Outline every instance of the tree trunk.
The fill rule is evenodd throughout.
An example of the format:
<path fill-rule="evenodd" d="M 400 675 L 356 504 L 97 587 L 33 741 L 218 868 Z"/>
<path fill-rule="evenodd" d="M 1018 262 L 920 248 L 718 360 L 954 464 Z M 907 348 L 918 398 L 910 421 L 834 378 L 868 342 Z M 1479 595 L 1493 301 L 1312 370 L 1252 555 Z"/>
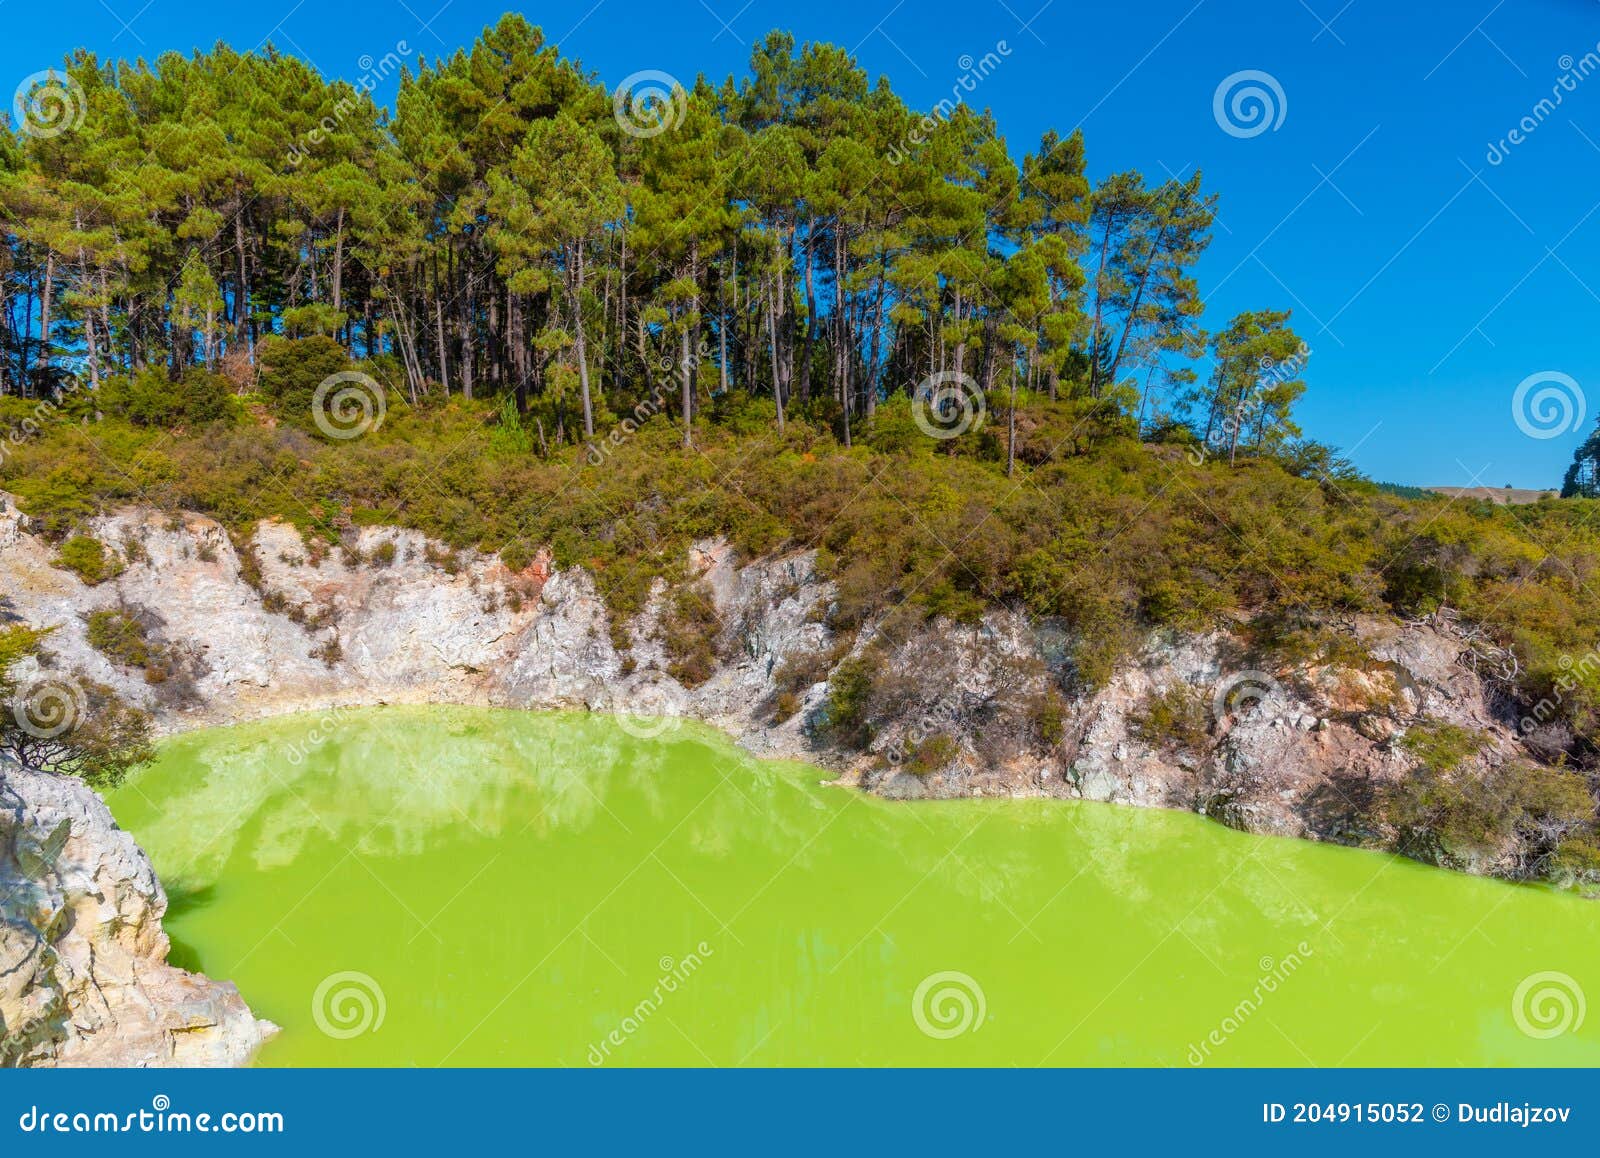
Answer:
<path fill-rule="evenodd" d="M 334 265 L 332 276 L 332 306 L 335 311 L 342 311 L 343 254 L 345 209 L 341 206 L 337 213 Z"/>
<path fill-rule="evenodd" d="M 237 268 L 235 288 L 234 316 L 232 320 L 235 343 L 247 344 L 253 362 L 254 340 L 246 332 L 249 315 L 249 300 L 250 296 L 246 242 L 244 223 L 245 204 L 240 204 L 235 214 L 235 241 Z"/>
<path fill-rule="evenodd" d="M 1113 214 L 1108 213 L 1098 257 L 1095 285 L 1095 303 L 1089 343 L 1090 386 L 1090 398 L 1099 398 L 1099 374 L 1098 347 L 1102 323 L 1104 288 L 1103 282 L 1114 218 Z"/>
<path fill-rule="evenodd" d="M 778 338 L 778 325 L 776 307 L 777 290 L 775 287 L 768 302 L 768 313 L 773 384 L 777 418 L 777 429 L 782 434 L 785 424 L 785 412 L 783 386 L 779 371 Z M 780 280 L 780 275 L 774 273 L 774 285 Z"/>
<path fill-rule="evenodd" d="M 92 304 L 85 303 L 83 315 L 83 328 L 87 354 L 87 361 L 92 389 L 98 389 L 100 383 L 99 364 L 99 352 L 94 322 L 94 310 Z M 85 288 L 90 282 L 87 264 L 83 251 L 80 246 L 79 253 L 80 270 Z M 108 344 L 111 337 L 108 333 Z"/>
<path fill-rule="evenodd" d="M 684 326 L 680 336 L 681 401 L 683 421 L 683 445 L 685 449 L 692 448 L 692 417 L 694 394 L 692 382 L 692 367 L 690 355 L 690 338 L 688 326 Z"/>
<path fill-rule="evenodd" d="M 40 306 L 41 316 L 41 327 L 40 340 L 37 354 L 38 382 L 34 397 L 43 397 L 43 391 L 49 388 L 53 288 L 54 274 L 54 253 L 47 249 L 44 279 Z"/>
<path fill-rule="evenodd" d="M 464 253 L 459 257 L 462 270 L 463 289 L 460 295 L 460 308 L 458 312 L 458 320 L 460 347 L 460 358 L 463 396 L 468 402 L 474 398 L 475 362 L 472 332 L 472 292 L 474 279 L 468 255 Z"/>
<path fill-rule="evenodd" d="M 451 394 L 448 382 L 447 343 L 445 320 L 443 310 L 443 295 L 440 289 L 437 250 L 432 256 L 432 266 L 434 295 L 435 330 L 437 365 L 440 382 L 446 398 Z"/>
<path fill-rule="evenodd" d="M 1108 384 L 1115 385 L 1117 370 L 1124 352 L 1129 335 L 1137 317 L 1137 311 L 1141 303 L 1156 257 L 1164 241 L 1168 226 L 1164 224 L 1156 236 L 1141 273 L 1138 285 L 1133 298 L 1114 354 L 1107 372 Z"/>
<path fill-rule="evenodd" d="M 584 276 L 582 245 L 580 241 L 573 247 L 575 252 L 573 262 L 576 272 L 572 282 L 571 307 L 573 313 L 581 392 L 584 430 L 585 438 L 592 438 L 594 433 L 593 414 L 586 337 L 581 305 Z"/>
<path fill-rule="evenodd" d="M 1016 378 L 1013 372 L 1010 385 L 1010 397 L 1008 411 L 1008 434 L 1006 474 L 1009 478 L 1014 474 L 1016 438 Z"/>
<path fill-rule="evenodd" d="M 810 397 L 811 369 L 816 326 L 816 304 L 814 290 L 814 256 L 809 229 L 805 250 L 804 281 L 807 301 L 806 337 L 801 359 L 799 389 L 802 403 L 808 402 Z"/>

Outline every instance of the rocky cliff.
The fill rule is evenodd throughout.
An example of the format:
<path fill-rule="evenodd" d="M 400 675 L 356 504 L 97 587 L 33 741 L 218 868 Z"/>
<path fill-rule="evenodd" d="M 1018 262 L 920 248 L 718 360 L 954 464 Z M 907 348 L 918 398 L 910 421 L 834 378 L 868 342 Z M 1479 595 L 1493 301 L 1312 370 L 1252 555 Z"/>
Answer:
<path fill-rule="evenodd" d="M 306 540 L 293 526 L 268 522 L 239 544 L 209 518 L 131 508 L 91 526 L 122 571 L 92 587 L 55 563 L 55 548 L 9 505 L 0 514 L 0 617 L 54 630 L 40 661 L 27 660 L 15 673 L 26 688 L 91 679 L 148 709 L 163 732 L 360 703 L 441 702 L 519 707 L 586 707 L 632 718 L 690 714 L 725 729 L 755 754 L 806 759 L 838 769 L 844 782 L 889 796 L 1048 795 L 1197 810 L 1240 828 L 1351 843 L 1384 843 L 1372 820 L 1372 796 L 1414 766 L 1399 742 L 1410 728 L 1448 726 L 1479 737 L 1472 760 L 1485 770 L 1518 756 L 1521 747 L 1496 711 L 1469 644 L 1450 624 L 1344 623 L 1345 660 L 1260 668 L 1236 633 L 1154 634 L 1096 690 L 1079 690 L 1063 626 L 996 609 L 974 626 L 891 615 L 845 633 L 830 627 L 833 592 L 809 553 L 739 564 L 723 544 L 703 543 L 690 560 L 712 612 L 698 643 L 704 664 L 684 665 L 664 594 L 617 631 L 584 571 L 555 569 L 544 556 L 513 572 L 497 558 L 448 549 L 408 530 L 353 528 L 338 547 Z M 66 837 L 95 890 L 41 884 L 41 853 L 4 871 L 53 897 L 99 897 L 73 911 L 83 936 L 128 940 L 127 961 L 159 962 L 160 890 L 138 852 L 84 790 L 13 772 L 13 838 L 23 809 L 33 840 L 54 847 L 49 818 L 70 807 L 95 818 Z M 155 981 L 122 989 L 191 1013 L 199 1033 L 159 1018 L 118 1057 L 147 1060 L 237 1061 L 259 1034 L 231 991 L 148 964 Z M 40 977 L 26 963 L 0 987 L 0 1017 L 71 1025 L 39 1034 L 26 1056 L 67 1061 L 93 1052 L 89 990 Z M 90 616 L 109 610 L 138 625 L 149 651 L 141 667 L 91 646 Z M 856 703 L 830 703 L 828 679 L 850 671 Z M 1463 867 L 1504 872 L 1512 848 Z M 68 904 L 41 899 L 41 915 Z"/>
<path fill-rule="evenodd" d="M 145 855 L 93 791 L 75 780 L 0 763 L 0 1066 L 232 1066 L 244 1064 L 275 1028 L 253 1017 L 234 987 L 168 965 L 169 943 L 160 926 L 168 901 Z"/>

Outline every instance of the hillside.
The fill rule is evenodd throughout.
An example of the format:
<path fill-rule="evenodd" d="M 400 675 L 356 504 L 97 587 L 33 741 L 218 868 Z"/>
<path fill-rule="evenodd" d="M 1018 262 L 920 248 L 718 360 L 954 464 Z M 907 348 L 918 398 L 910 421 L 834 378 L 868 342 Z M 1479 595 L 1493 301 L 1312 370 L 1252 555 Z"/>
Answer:
<path fill-rule="evenodd" d="M 180 727 L 211 670 L 189 662 L 216 624 L 177 628 L 196 602 L 226 597 L 301 661 L 355 680 L 343 617 L 365 612 L 352 580 L 423 561 L 433 585 L 461 576 L 581 576 L 596 600 L 596 671 L 654 672 L 688 694 L 713 682 L 738 647 L 759 648 L 708 575 L 708 551 L 727 574 L 792 563 L 817 647 L 765 654 L 759 726 L 804 720 L 809 752 L 873 783 L 912 706 L 940 694 L 909 677 L 918 649 L 945 638 L 1025 636 L 1026 700 L 921 734 L 899 790 L 945 791 L 991 774 L 1004 789 L 1023 756 L 1105 785 L 1079 758 L 1106 695 L 1130 695 L 1116 725 L 1182 770 L 1142 798 L 1524 878 L 1594 879 L 1600 676 L 1595 499 L 1509 503 L 1503 490 L 1416 497 L 1363 480 L 1333 448 L 1304 438 L 1293 411 L 1314 370 L 1288 310 L 1266 307 L 1210 319 L 1196 274 L 1219 204 L 1198 173 L 1153 183 L 1133 170 L 1091 178 L 1085 138 L 1051 131 L 1015 150 L 989 115 L 960 104 L 921 115 L 840 48 L 773 33 L 754 46 L 747 76 L 608 91 L 519 16 L 507 16 L 450 59 L 377 62 L 400 86 L 393 110 L 289 55 L 228 49 L 120 63 L 77 53 L 62 74 L 35 79 L 71 123 L 0 133 L 0 250 L 0 483 L 26 518 L 15 531 L 44 600 L 4 591 L 0 681 L 93 667 L 84 690 L 98 725 L 49 755 L 94 783 L 112 783 L 149 754 L 147 726 Z M 1240 772 L 1222 684 L 1263 671 L 1293 694 L 1324 779 L 1348 764 L 1374 784 L 1337 824 L 1284 805 L 1222 806 L 1206 777 Z M 223 588 L 171 587 L 152 565 L 151 521 L 211 520 L 187 549 Z M 1437 664 L 1410 667 L 1397 640 L 1426 630 L 1472 680 L 1459 689 Z M 202 702 L 215 720 L 260 683 L 224 679 Z M 534 591 L 498 586 L 484 615 L 529 615 Z M 257 664 L 242 644 L 220 659 L 225 673 Z M 12 727 L 3 740 L 36 761 L 38 749 Z"/>
<path fill-rule="evenodd" d="M 514 422 L 486 404 L 395 405 L 383 425 L 352 441 L 311 434 L 275 403 L 269 370 L 259 391 L 200 429 L 154 429 L 108 415 L 91 425 L 62 422 L 12 456 L 2 480 L 31 518 L 9 548 L 7 611 L 47 636 L 39 673 L 82 671 L 171 728 L 294 707 L 411 697 L 604 708 L 633 681 L 746 737 L 789 736 L 775 751 L 841 766 L 865 785 L 896 794 L 1051 791 L 1198 809 L 1242 826 L 1397 849 L 1423 859 L 1516 877 L 1583 880 L 1593 873 L 1594 658 L 1584 650 L 1598 613 L 1581 578 L 1599 555 L 1585 499 L 1518 508 L 1464 500 L 1396 498 L 1365 482 L 1274 459 L 1209 462 L 1186 442 L 1141 442 L 1118 414 L 1039 399 L 1017 408 L 1018 466 L 1007 476 L 1003 412 L 955 439 L 928 439 L 905 398 L 888 398 L 852 448 L 797 420 L 778 439 L 740 394 L 711 399 L 687 451 L 666 417 L 646 421 L 598 460 L 575 449 L 543 456 L 514 441 Z M 548 616 L 555 575 L 592 593 L 588 624 L 546 661 L 520 653 L 523 627 Z M 421 681 L 392 650 L 396 631 L 461 654 Z M 566 670 L 565 683 L 497 686 L 513 672 Z M 417 586 L 408 613 L 386 612 L 395 582 Z M 754 654 L 761 662 L 729 689 L 730 663 Z"/>
<path fill-rule="evenodd" d="M 1452 498 L 1483 500 L 1504 505 L 1524 505 L 1558 497 L 1559 492 L 1555 490 L 1533 490 L 1516 488 L 1435 486 L 1424 489 Z"/>

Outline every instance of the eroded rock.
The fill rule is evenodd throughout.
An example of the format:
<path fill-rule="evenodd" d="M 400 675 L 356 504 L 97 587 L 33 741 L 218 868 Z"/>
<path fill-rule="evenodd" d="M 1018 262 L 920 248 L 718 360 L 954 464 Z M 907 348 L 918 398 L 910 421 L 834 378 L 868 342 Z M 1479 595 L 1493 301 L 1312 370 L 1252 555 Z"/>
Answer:
<path fill-rule="evenodd" d="M 78 781 L 0 762 L 0 1065 L 134 1067 L 243 1065 L 276 1028 L 253 1017 L 233 984 L 211 980 L 167 964 L 169 942 L 160 925 L 168 902 L 148 860 L 129 834 L 118 828 L 100 797 Z"/>

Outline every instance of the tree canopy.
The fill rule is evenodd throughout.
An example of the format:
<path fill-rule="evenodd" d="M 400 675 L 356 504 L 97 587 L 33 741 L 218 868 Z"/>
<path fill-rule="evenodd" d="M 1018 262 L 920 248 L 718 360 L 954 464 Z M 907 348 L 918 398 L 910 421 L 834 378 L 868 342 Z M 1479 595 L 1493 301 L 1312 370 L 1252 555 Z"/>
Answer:
<path fill-rule="evenodd" d="M 49 399 L 70 383 L 158 394 L 156 372 L 177 384 L 195 369 L 226 377 L 240 395 L 254 390 L 267 339 L 327 336 L 354 358 L 382 361 L 384 387 L 414 402 L 428 396 L 507 397 L 544 448 L 587 441 L 649 398 L 670 410 L 689 444 L 695 413 L 729 390 L 771 400 L 776 427 L 796 410 L 851 443 L 887 397 L 943 375 L 973 393 L 1109 400 L 1151 428 L 1187 421 L 1201 434 L 1228 426 L 1227 452 L 1268 450 L 1294 434 L 1287 409 L 1298 391 L 1255 382 L 1247 358 L 1297 344 L 1282 313 L 1244 314 L 1218 335 L 1204 334 L 1194 265 L 1207 246 L 1217 204 L 1197 173 L 1152 185 L 1134 171 L 1089 180 L 1083 136 L 1050 132 L 1018 158 L 989 113 L 946 101 L 925 117 L 839 48 L 773 32 L 754 47 L 746 76 L 678 85 L 667 78 L 611 93 L 520 16 L 508 15 L 448 59 L 387 57 L 356 84 L 323 78 L 295 56 L 229 49 L 112 63 L 80 50 L 43 84 L 76 115 L 69 124 L 15 124 L 0 142 L 0 394 Z M 372 100 L 375 75 L 399 76 L 393 110 Z"/>

